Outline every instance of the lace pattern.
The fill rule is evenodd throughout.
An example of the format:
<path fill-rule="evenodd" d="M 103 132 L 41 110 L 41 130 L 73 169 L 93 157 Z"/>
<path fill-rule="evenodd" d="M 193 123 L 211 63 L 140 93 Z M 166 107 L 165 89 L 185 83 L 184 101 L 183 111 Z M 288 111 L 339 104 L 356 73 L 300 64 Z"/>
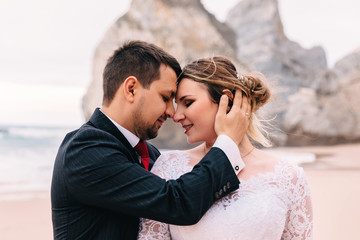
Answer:
<path fill-rule="evenodd" d="M 146 219 L 142 219 L 139 234 L 139 239 L 173 239 L 177 240 L 188 239 L 250 239 L 248 240 L 265 239 L 273 240 L 276 239 L 289 239 L 300 240 L 312 238 L 312 218 L 311 197 L 309 188 L 302 168 L 299 167 L 286 161 L 280 161 L 275 166 L 274 171 L 267 173 L 255 175 L 246 180 L 240 180 L 241 184 L 239 189 L 221 199 L 214 204 L 197 224 L 189 226 L 181 226 L 171 225 Z M 152 170 L 154 173 L 166 179 L 175 179 L 187 172 L 191 171 L 190 160 L 186 153 L 179 151 L 170 151 L 162 154 L 155 164 Z"/>

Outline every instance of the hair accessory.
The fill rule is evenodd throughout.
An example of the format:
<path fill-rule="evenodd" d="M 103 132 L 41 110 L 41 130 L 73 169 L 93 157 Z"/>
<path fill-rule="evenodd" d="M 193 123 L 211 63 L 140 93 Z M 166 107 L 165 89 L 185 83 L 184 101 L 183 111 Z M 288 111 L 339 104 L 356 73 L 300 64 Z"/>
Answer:
<path fill-rule="evenodd" d="M 244 76 L 243 75 L 239 75 L 237 72 L 237 77 L 242 84 L 246 83 L 244 81 Z"/>

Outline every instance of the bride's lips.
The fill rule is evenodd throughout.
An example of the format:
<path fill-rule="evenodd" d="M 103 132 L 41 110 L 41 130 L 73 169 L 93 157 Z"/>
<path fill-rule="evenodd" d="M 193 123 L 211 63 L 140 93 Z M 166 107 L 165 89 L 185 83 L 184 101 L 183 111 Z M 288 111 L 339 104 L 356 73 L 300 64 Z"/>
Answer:
<path fill-rule="evenodd" d="M 188 124 L 190 125 L 185 125 L 181 126 L 185 129 L 184 132 L 185 134 L 192 128 L 193 124 Z"/>

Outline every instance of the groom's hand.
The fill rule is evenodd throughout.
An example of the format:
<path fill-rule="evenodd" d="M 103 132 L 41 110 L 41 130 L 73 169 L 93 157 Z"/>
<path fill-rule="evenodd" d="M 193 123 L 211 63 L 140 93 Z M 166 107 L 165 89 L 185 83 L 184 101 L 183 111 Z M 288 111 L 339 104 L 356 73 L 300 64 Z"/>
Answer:
<path fill-rule="evenodd" d="M 247 98 L 244 96 L 242 96 L 241 90 L 236 90 L 233 105 L 230 111 L 227 114 L 228 102 L 228 97 L 225 95 L 222 96 L 220 100 L 219 107 L 216 117 L 215 122 L 215 131 L 218 136 L 222 134 L 226 135 L 232 139 L 237 145 L 241 142 L 247 131 L 249 123 L 249 117 L 251 113 L 250 110 L 250 105 Z"/>

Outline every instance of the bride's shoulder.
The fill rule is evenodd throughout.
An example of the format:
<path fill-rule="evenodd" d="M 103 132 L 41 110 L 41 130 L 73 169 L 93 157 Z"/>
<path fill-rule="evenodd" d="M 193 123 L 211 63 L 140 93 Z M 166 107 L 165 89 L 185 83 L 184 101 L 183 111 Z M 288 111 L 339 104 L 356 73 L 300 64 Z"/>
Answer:
<path fill-rule="evenodd" d="M 294 162 L 288 159 L 280 159 L 276 165 L 275 168 L 275 172 L 278 177 L 282 180 L 289 183 L 296 184 L 304 180 L 305 180 L 305 176 L 304 169 L 300 166 L 298 165 Z"/>
<path fill-rule="evenodd" d="M 293 161 L 290 160 L 285 156 L 279 154 L 275 154 L 270 151 L 260 151 L 262 155 L 261 154 L 259 158 L 261 159 L 260 163 L 264 168 L 271 169 L 279 170 L 284 171 L 284 169 L 290 171 L 300 171 L 302 168 Z"/>
<path fill-rule="evenodd" d="M 297 164 L 283 156 L 278 156 L 268 152 L 262 151 L 263 156 L 261 157 L 262 161 L 260 161 L 262 166 L 262 168 L 266 169 L 269 171 L 273 171 L 277 176 L 290 180 L 290 179 L 294 179 L 294 180 L 300 177 L 302 177 L 303 173 L 303 168 L 297 165 Z"/>

